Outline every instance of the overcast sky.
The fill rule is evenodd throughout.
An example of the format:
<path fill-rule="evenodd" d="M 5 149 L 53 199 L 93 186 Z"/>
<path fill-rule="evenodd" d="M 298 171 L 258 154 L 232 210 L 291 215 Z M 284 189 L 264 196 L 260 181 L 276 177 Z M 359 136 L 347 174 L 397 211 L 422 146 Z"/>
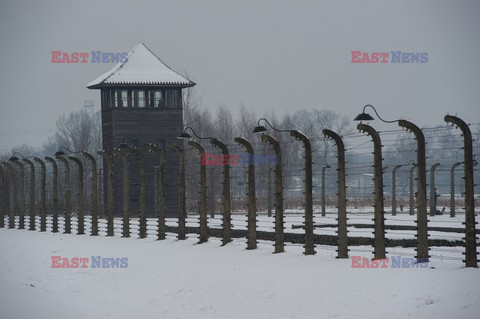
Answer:
<path fill-rule="evenodd" d="M 220 1 L 198 0 L 154 1 L 38 1 L 0 0 L 0 151 L 4 152 L 13 146 L 24 143 L 39 147 L 53 133 L 55 122 L 61 114 L 82 109 L 84 100 L 94 100 L 99 109 L 99 90 L 87 90 L 86 84 L 111 68 L 115 64 L 51 64 L 51 51 L 74 52 L 127 52 L 139 42 L 143 42 L 168 65 L 182 73 L 188 72 L 203 97 L 203 104 L 213 110 L 222 104 L 235 111 L 242 104 L 259 112 L 273 110 L 280 115 L 296 109 L 328 108 L 353 118 L 366 103 L 374 104 L 385 119 L 407 118 L 422 126 L 442 124 L 445 113 L 456 114 L 469 122 L 480 122 L 480 1 L 283 1 Z M 367 52 L 428 52 L 428 64 L 351 64 L 351 51 Z"/>

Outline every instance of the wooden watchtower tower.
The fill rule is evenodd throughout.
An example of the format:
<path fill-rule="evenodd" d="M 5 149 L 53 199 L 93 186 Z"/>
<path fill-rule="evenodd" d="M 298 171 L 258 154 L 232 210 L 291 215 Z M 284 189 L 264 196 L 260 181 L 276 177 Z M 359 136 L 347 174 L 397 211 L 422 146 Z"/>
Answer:
<path fill-rule="evenodd" d="M 158 164 L 158 158 L 154 155 L 149 153 L 146 144 L 153 143 L 165 150 L 165 204 L 167 216 L 175 216 L 178 212 L 178 157 L 167 149 L 167 143 L 180 143 L 176 138 L 183 128 L 183 117 L 182 90 L 196 84 L 174 71 L 165 64 L 142 43 L 138 43 L 129 53 L 126 60 L 120 63 L 88 84 L 87 89 L 101 89 L 102 134 L 103 148 L 109 154 L 123 142 L 135 145 L 145 156 L 146 178 L 146 207 L 148 216 L 154 216 L 153 198 L 154 194 L 154 174 L 155 168 Z M 139 210 L 140 188 L 139 180 L 138 161 L 132 154 L 129 158 L 130 177 L 129 190 L 129 210 L 134 217 Z M 122 209 L 122 166 L 120 158 L 115 158 L 114 163 L 114 208 L 117 215 Z"/>

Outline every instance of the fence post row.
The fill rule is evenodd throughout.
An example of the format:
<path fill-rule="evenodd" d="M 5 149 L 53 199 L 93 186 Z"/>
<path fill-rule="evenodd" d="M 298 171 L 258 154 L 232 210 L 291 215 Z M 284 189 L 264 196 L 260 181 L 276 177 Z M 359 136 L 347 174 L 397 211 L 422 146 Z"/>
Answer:
<path fill-rule="evenodd" d="M 384 209 L 383 175 L 382 159 L 382 146 L 379 134 L 374 128 L 368 125 L 360 123 L 357 127 L 359 130 L 365 132 L 372 137 L 374 145 L 374 203 L 374 258 L 378 259 L 382 259 L 386 258 L 385 243 Z"/>
<path fill-rule="evenodd" d="M 207 215 L 207 196 L 206 173 L 206 166 L 202 164 L 202 156 L 205 152 L 204 148 L 198 143 L 194 141 L 188 141 L 188 145 L 198 150 L 200 157 L 200 188 L 199 211 L 199 227 L 200 225 L 199 243 L 203 243 L 208 241 Z"/>
<path fill-rule="evenodd" d="M 223 177 L 222 184 L 222 199 L 223 207 L 222 222 L 223 234 L 222 245 L 226 245 L 228 243 L 232 241 L 231 236 L 231 210 L 230 187 L 230 165 L 222 165 L 222 173 Z M 210 139 L 213 146 L 217 146 L 221 150 L 222 156 L 229 156 L 228 148 L 224 143 L 215 138 Z"/>
<path fill-rule="evenodd" d="M 34 165 L 32 161 L 26 158 L 21 159 L 29 166 L 30 170 L 30 190 L 29 211 L 29 230 L 35 230 L 36 219 L 35 214 L 35 201 L 36 203 L 35 196 L 35 169 Z M 44 231 L 46 230 L 42 230 L 40 231 Z"/>
<path fill-rule="evenodd" d="M 324 128 L 323 132 L 324 136 L 332 139 L 336 143 L 337 149 L 338 168 L 337 169 L 338 189 L 337 193 L 338 205 L 338 215 L 337 219 L 338 225 L 338 241 L 337 258 L 348 258 L 348 248 L 347 211 L 346 206 L 347 202 L 346 195 L 346 188 L 345 147 L 342 138 L 335 132 Z"/>
<path fill-rule="evenodd" d="M 245 147 L 250 159 L 248 163 L 247 174 L 247 193 L 246 193 L 248 202 L 247 207 L 247 249 L 251 250 L 257 248 L 256 223 L 256 200 L 255 177 L 255 170 L 253 158 L 254 158 L 254 151 L 253 147 L 249 141 L 243 138 L 237 137 L 234 140 L 236 143 Z"/>
<path fill-rule="evenodd" d="M 18 183 L 18 187 L 19 187 L 17 195 L 18 204 L 19 216 L 19 224 L 18 229 L 24 229 L 25 227 L 25 189 L 24 185 L 25 183 L 25 172 L 24 174 L 25 169 L 24 165 L 19 161 L 15 161 L 13 162 L 18 168 L 18 176 L 19 174 Z"/>
<path fill-rule="evenodd" d="M 78 167 L 78 184 L 79 188 L 78 193 L 78 204 L 77 225 L 77 235 L 81 235 L 85 234 L 85 214 L 84 191 L 84 170 L 82 162 L 77 157 L 69 155 L 71 156 L 67 157 L 72 161 L 76 163 Z"/>
<path fill-rule="evenodd" d="M 472 135 L 469 126 L 464 121 L 459 118 L 454 116 L 446 115 L 444 118 L 445 122 L 455 125 L 462 131 L 464 139 L 464 170 L 465 192 L 465 245 L 466 243 L 465 259 L 466 267 L 478 267 L 477 249 L 476 227 L 474 207 L 474 193 L 473 156 Z"/>
<path fill-rule="evenodd" d="M 275 167 L 275 223 L 274 221 L 275 229 L 275 253 L 279 253 L 284 252 L 284 225 L 283 202 L 283 188 L 282 165 L 282 156 L 280 144 L 275 138 L 271 136 L 266 134 L 262 134 L 261 137 L 262 141 L 266 142 L 273 146 L 275 153 L 277 157 L 277 163 Z"/>

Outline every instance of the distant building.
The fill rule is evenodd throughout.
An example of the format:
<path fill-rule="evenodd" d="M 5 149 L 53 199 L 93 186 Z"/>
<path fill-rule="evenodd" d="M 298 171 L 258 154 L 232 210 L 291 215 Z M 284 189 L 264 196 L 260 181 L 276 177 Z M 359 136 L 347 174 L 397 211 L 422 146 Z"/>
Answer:
<path fill-rule="evenodd" d="M 154 212 L 153 200 L 154 196 L 154 167 L 158 165 L 157 157 L 149 153 L 146 144 L 151 143 L 165 149 L 165 181 L 166 209 L 167 215 L 172 216 L 178 214 L 178 156 L 174 153 L 167 151 L 166 146 L 169 142 L 181 144 L 176 138 L 181 132 L 183 128 L 183 118 L 182 89 L 194 86 L 195 83 L 174 71 L 165 64 L 142 43 L 138 43 L 129 53 L 126 61 L 120 63 L 88 84 L 87 88 L 101 90 L 102 133 L 103 148 L 109 154 L 123 142 L 137 147 L 145 156 L 147 201 L 146 206 L 148 216 L 153 216 Z M 131 155 L 129 167 L 129 206 L 130 216 L 135 216 L 139 210 L 139 182 L 138 161 L 136 157 Z M 115 211 L 118 215 L 122 210 L 122 164 L 121 159 L 117 157 L 114 162 L 114 201 Z"/>

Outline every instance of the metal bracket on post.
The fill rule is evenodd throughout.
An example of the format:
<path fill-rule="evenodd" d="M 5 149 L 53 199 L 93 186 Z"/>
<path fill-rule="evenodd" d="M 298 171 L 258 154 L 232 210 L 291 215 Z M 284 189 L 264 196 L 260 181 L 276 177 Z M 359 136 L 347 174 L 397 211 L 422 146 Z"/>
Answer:
<path fill-rule="evenodd" d="M 345 149 L 343 141 L 339 135 L 333 131 L 326 129 L 322 131 L 325 137 L 328 137 L 335 141 L 337 147 L 338 169 L 338 216 L 338 247 L 337 258 L 348 258 L 348 233 L 347 229 L 346 190 L 346 183 L 345 160 Z"/>
<path fill-rule="evenodd" d="M 106 207 L 107 223 L 107 231 L 106 236 L 114 236 L 114 229 L 113 206 L 113 165 L 112 156 L 104 151 L 99 151 L 96 153 L 104 158 L 106 165 L 106 173 L 107 179 L 106 183 L 107 191 L 107 203 Z"/>
<path fill-rule="evenodd" d="M 199 227 L 200 225 L 199 243 L 203 243 L 208 241 L 207 211 L 207 196 L 206 173 L 206 166 L 202 164 L 202 160 L 200 160 L 200 188 L 199 211 Z M 188 145 L 198 150 L 201 158 L 205 152 L 204 148 L 198 143 L 194 141 L 188 141 Z"/>
<path fill-rule="evenodd" d="M 179 205 L 178 227 L 178 231 L 177 240 L 186 240 L 186 205 L 185 182 L 185 157 L 184 150 L 176 144 L 169 144 L 168 148 L 173 151 L 177 153 L 179 157 L 179 185 L 178 189 Z"/>
<path fill-rule="evenodd" d="M 477 247 L 475 214 L 474 207 L 474 191 L 473 156 L 472 135 L 469 126 L 461 119 L 454 116 L 446 115 L 444 119 L 447 122 L 460 128 L 463 134 L 464 140 L 464 156 L 465 206 L 465 245 L 466 243 L 465 259 L 466 267 L 478 267 Z"/>
<path fill-rule="evenodd" d="M 230 185 L 230 165 L 223 165 L 222 168 L 223 181 L 222 182 L 222 199 L 223 207 L 222 222 L 223 234 L 222 245 L 225 245 L 232 241 L 231 236 L 231 218 Z M 209 140 L 211 141 L 212 145 L 216 146 L 221 149 L 222 156 L 229 156 L 228 149 L 225 144 L 217 139 L 213 138 Z"/>
<path fill-rule="evenodd" d="M 257 216 L 256 211 L 256 201 L 255 178 L 255 169 L 253 160 L 254 156 L 254 151 L 253 147 L 249 141 L 243 138 L 237 137 L 233 140 L 238 144 L 246 148 L 246 150 L 249 155 L 249 159 L 247 173 L 247 198 L 248 202 L 247 209 L 247 249 L 251 250 L 257 248 L 256 221 Z"/>
<path fill-rule="evenodd" d="M 271 136 L 266 134 L 262 134 L 261 137 L 262 141 L 267 142 L 272 145 L 277 156 L 277 163 L 275 167 L 275 253 L 279 253 L 284 252 L 284 225 L 283 202 L 283 187 L 282 164 L 282 156 L 280 144 L 275 138 Z"/>
<path fill-rule="evenodd" d="M 382 146 L 379 134 L 374 128 L 368 125 L 360 123 L 357 127 L 360 131 L 366 132 L 370 137 L 371 135 L 374 145 L 374 187 L 375 191 L 374 198 L 375 203 L 374 208 L 374 259 L 382 259 L 386 258 L 385 243 L 384 207 L 383 177 L 382 156 Z"/>
<path fill-rule="evenodd" d="M 46 155 L 45 160 L 51 164 L 53 168 L 53 181 L 52 185 L 53 191 L 52 202 L 52 232 L 57 234 L 58 230 L 58 166 L 56 162 L 52 157 L 47 156 Z"/>

